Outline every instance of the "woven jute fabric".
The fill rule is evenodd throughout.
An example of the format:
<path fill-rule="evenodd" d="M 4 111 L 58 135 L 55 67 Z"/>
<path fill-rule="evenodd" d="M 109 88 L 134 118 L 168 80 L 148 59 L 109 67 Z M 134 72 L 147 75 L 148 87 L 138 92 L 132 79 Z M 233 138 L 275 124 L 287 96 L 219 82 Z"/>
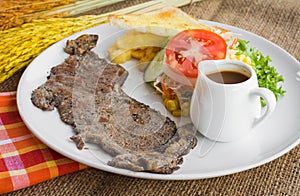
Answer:
<path fill-rule="evenodd" d="M 151 180 L 141 179 L 123 176 L 106 172 L 92 168 L 69 174 L 23 189 L 7 194 L 8 195 L 300 195 L 300 146 L 298 145 L 288 153 L 275 160 L 261 166 L 242 172 L 230 175 L 215 178 L 183 181 L 173 181 Z M 267 39 L 281 47 L 292 55 L 299 61 L 300 57 L 300 1 L 295 0 L 205 0 L 182 8 L 186 12 L 197 18 L 218 22 L 238 27 L 254 33 Z M 91 11 L 84 14 L 100 14 L 109 11 L 111 11 L 146 1 L 138 0 L 130 0 L 111 6 Z M 0 85 L 0 91 L 9 91 L 16 90 L 19 79 L 24 70 L 20 70 L 10 79 Z"/>

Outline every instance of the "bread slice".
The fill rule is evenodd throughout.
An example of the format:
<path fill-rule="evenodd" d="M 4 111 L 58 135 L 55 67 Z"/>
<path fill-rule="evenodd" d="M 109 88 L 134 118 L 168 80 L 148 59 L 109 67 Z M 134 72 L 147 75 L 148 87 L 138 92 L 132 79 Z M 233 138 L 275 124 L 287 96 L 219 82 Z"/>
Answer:
<path fill-rule="evenodd" d="M 179 9 L 171 6 L 143 14 L 136 14 L 114 15 L 109 15 L 108 20 L 111 25 L 117 26 L 125 29 L 129 29 L 138 31 L 146 33 L 150 33 L 162 36 L 173 36 L 179 32 L 188 29 L 199 29 L 212 30 L 212 28 L 200 22 L 196 19 Z"/>

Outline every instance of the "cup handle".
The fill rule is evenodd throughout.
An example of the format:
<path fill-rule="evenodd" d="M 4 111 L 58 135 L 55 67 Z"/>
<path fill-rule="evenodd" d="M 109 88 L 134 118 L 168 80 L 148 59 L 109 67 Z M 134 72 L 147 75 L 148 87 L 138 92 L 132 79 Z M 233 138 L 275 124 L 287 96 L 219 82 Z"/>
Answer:
<path fill-rule="evenodd" d="M 253 125 L 253 127 L 254 127 L 265 119 L 268 115 L 274 111 L 276 104 L 276 99 L 274 93 L 270 90 L 266 88 L 256 88 L 252 90 L 250 94 L 253 95 L 262 97 L 265 101 L 267 106 L 266 106 L 267 108 L 265 112 L 261 115 L 260 116 L 255 118 Z"/>

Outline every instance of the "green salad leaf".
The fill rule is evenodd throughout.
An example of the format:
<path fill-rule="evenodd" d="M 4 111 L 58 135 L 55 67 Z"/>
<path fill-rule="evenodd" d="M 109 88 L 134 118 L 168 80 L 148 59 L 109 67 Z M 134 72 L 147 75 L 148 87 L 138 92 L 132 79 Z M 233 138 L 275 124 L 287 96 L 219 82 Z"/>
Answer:
<path fill-rule="evenodd" d="M 258 83 L 259 87 L 262 87 L 270 89 L 274 94 L 277 101 L 280 96 L 284 96 L 284 95 L 286 91 L 282 89 L 281 83 L 285 82 L 283 76 L 279 74 L 275 68 L 275 67 L 271 66 L 270 64 L 272 60 L 271 59 L 268 55 L 266 56 L 259 51 L 257 49 L 250 46 L 249 45 L 248 41 L 243 40 L 239 39 L 236 47 L 235 50 L 237 50 L 236 55 L 242 55 L 248 56 L 251 60 L 251 65 L 254 69 L 257 75 Z M 265 101 L 262 99 L 262 105 L 264 106 L 266 105 Z"/>

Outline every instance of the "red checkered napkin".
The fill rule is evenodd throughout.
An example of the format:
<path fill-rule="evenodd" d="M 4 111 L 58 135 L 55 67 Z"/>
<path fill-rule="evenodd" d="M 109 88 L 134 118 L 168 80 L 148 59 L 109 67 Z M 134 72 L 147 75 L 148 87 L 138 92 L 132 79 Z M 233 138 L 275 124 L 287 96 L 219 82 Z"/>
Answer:
<path fill-rule="evenodd" d="M 16 92 L 9 92 L 7 93 L 0 93 L 0 194 L 27 187 L 52 178 L 86 168 L 88 167 L 67 158 L 52 150 L 38 140 L 28 129 L 23 122 L 17 110 L 16 97 Z"/>

